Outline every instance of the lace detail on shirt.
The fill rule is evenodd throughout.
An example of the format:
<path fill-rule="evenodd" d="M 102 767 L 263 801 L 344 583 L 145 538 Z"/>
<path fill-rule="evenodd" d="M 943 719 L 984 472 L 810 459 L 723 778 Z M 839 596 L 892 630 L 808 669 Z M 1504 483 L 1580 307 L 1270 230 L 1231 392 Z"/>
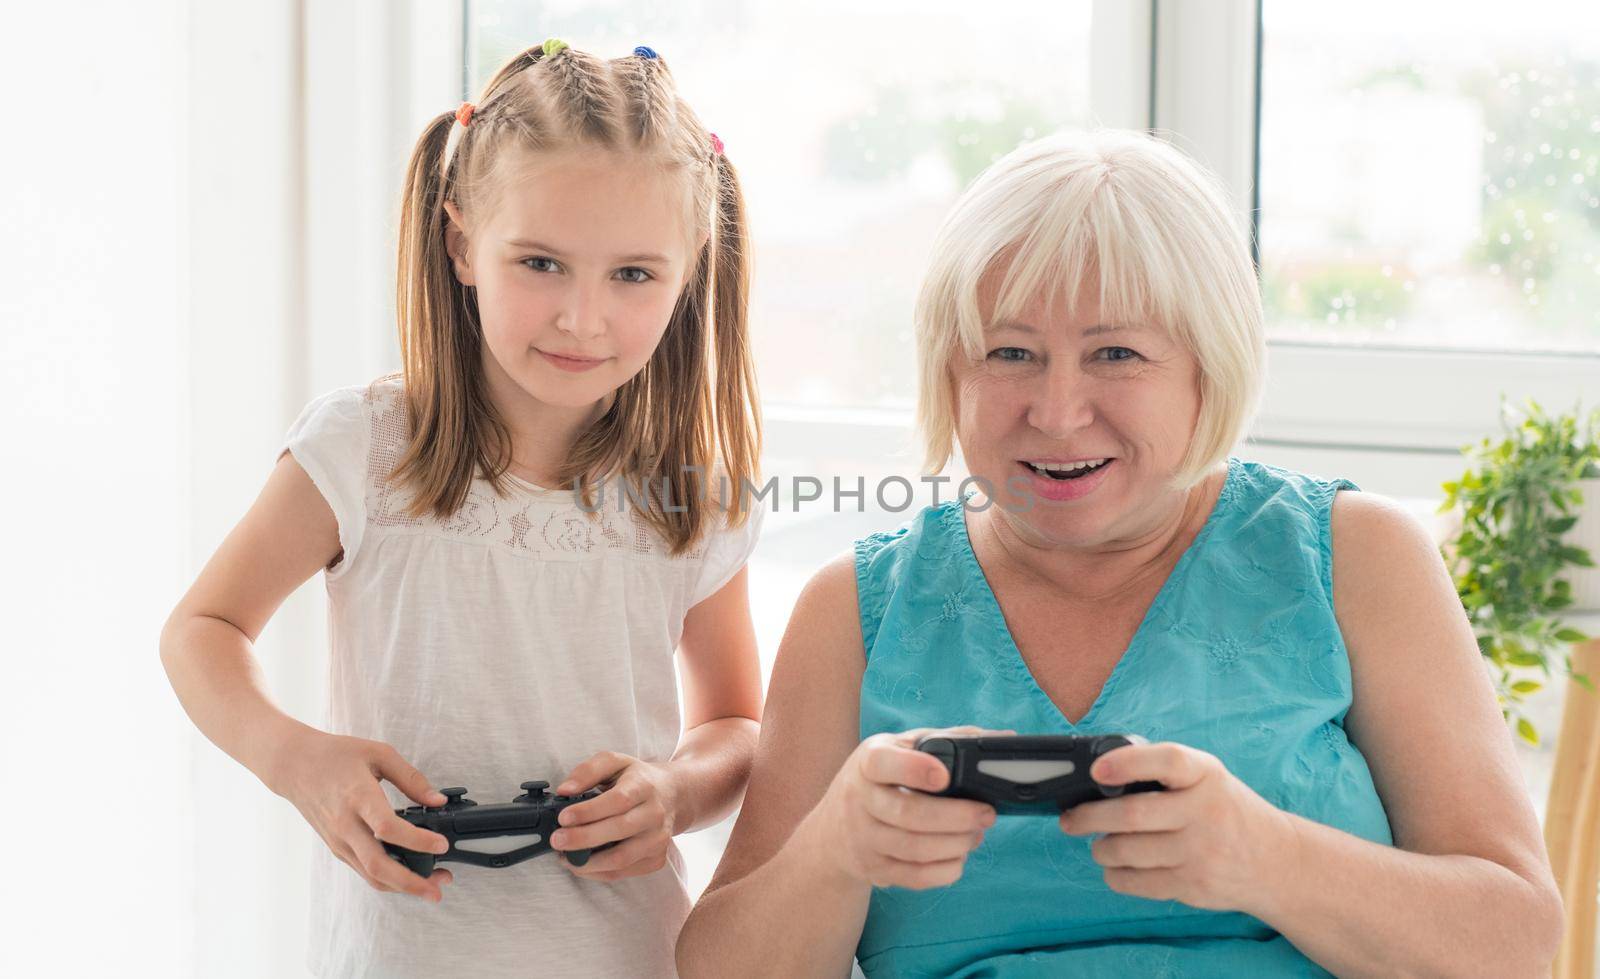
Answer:
<path fill-rule="evenodd" d="M 409 441 L 409 425 L 403 393 L 397 381 L 379 381 L 368 388 L 365 397 L 371 433 L 367 458 L 366 500 L 369 523 L 376 527 L 402 528 L 436 536 L 479 541 L 533 557 L 560 558 L 622 552 L 637 557 L 698 561 L 705 557 L 708 536 L 678 558 L 672 559 L 668 543 L 629 506 L 619 512 L 617 496 L 609 492 L 594 512 L 586 511 L 569 491 L 513 490 L 507 497 L 498 496 L 489 480 L 476 478 L 462 506 L 447 518 L 411 515 L 407 510 L 414 496 L 390 479 Z"/>

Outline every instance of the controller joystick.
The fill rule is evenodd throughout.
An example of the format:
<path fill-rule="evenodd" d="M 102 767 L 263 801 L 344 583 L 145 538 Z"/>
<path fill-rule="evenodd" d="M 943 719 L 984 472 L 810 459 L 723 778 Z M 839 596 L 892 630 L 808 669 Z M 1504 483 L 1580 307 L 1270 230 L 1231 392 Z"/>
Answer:
<path fill-rule="evenodd" d="M 937 795 L 975 799 L 992 805 L 998 813 L 1010 815 L 1054 815 L 1088 801 L 1163 789 L 1159 782 L 1138 782 L 1127 785 L 1102 785 L 1089 775 L 1091 765 L 1102 754 L 1144 740 L 1136 735 L 1083 735 L 953 737 L 927 736 L 918 741 L 916 748 L 938 759 L 950 773 L 949 785 Z"/>
<path fill-rule="evenodd" d="M 576 796 L 549 796 L 547 781 L 528 781 L 520 784 L 525 793 L 508 803 L 481 805 L 466 797 L 467 789 L 458 786 L 439 790 L 448 800 L 442 807 L 414 806 L 395 810 L 396 814 L 411 824 L 446 837 L 450 849 L 442 854 L 414 851 L 385 841 L 385 850 L 414 873 L 424 877 L 432 873 L 436 863 L 451 861 L 502 869 L 554 850 L 548 838 L 558 828 L 560 812 L 569 806 L 598 797 L 602 791 L 596 788 Z M 457 846 L 460 842 L 527 835 L 533 842 L 503 853 L 490 853 Z M 571 864 L 584 866 L 592 854 L 616 845 L 610 842 L 598 848 L 563 851 Z"/>

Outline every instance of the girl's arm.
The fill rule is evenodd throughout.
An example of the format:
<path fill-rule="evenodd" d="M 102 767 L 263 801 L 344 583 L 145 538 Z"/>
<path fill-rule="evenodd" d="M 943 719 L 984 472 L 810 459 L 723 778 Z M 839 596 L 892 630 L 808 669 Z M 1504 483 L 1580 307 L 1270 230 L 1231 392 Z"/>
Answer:
<path fill-rule="evenodd" d="M 582 868 L 563 862 L 574 875 L 598 881 L 612 881 L 656 872 L 664 866 L 672 836 L 716 824 L 738 806 L 753 763 L 762 705 L 760 665 L 749 605 L 747 567 L 687 613 L 677 653 L 683 689 L 685 731 L 671 760 L 656 765 L 615 751 L 603 751 L 583 761 L 557 788 L 558 794 L 577 794 L 608 780 L 613 783 L 598 799 L 565 809 L 551 843 L 561 852 L 616 841 L 616 847 L 593 855 Z"/>
<path fill-rule="evenodd" d="M 678 652 L 685 711 L 685 733 L 671 761 L 678 801 L 673 835 L 713 826 L 737 808 L 745 789 L 754 759 L 762 708 L 762 677 L 748 594 L 748 566 L 714 594 L 690 610 L 685 621 Z"/>
<path fill-rule="evenodd" d="M 1281 879 L 1262 915 L 1314 959 L 1338 974 L 1421 974 L 1548 975 L 1562 931 L 1562 909 L 1532 807 L 1482 658 L 1442 560 L 1424 530 L 1399 508 L 1367 493 L 1340 493 L 1332 515 L 1334 604 L 1351 660 L 1355 696 L 1345 727 L 1365 755 L 1388 814 L 1397 850 L 1378 846 L 1303 820 L 1297 821 L 1302 870 Z"/>
<path fill-rule="evenodd" d="M 194 723 L 214 744 L 254 773 L 269 789 L 293 802 L 335 854 L 376 887 L 439 900 L 439 883 L 450 880 L 446 870 L 425 881 L 383 853 L 379 839 L 437 853 L 446 847 L 442 838 L 396 818 L 377 780 L 385 777 L 417 802 L 444 803 L 424 777 L 385 744 L 329 735 L 294 719 L 271 702 L 252 644 L 289 593 L 341 555 L 336 520 L 331 508 L 293 456 L 284 454 L 252 508 L 219 547 L 164 625 L 160 641 L 161 659 L 178 698 Z"/>
<path fill-rule="evenodd" d="M 160 637 L 161 660 L 181 703 L 202 733 L 276 792 L 278 779 L 276 768 L 287 742 L 311 730 L 272 703 L 252 645 L 278 607 L 296 588 L 340 556 L 340 546 L 334 513 L 302 468 L 286 453 L 280 460 L 255 503 L 218 548 L 170 616 Z"/>

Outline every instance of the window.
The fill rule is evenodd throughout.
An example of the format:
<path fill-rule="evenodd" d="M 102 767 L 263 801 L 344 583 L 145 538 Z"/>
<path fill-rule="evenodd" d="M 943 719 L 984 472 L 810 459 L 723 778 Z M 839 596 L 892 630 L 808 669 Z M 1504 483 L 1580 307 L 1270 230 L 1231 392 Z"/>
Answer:
<path fill-rule="evenodd" d="M 909 406 L 915 395 L 911 311 L 928 244 L 955 194 L 987 164 L 1028 137 L 1088 120 L 1090 4 L 1037 0 L 1010 4 L 1003 18 L 952 0 L 863 4 L 836 0 L 795 5 L 709 0 L 675 4 L 483 1 L 470 7 L 473 95 L 506 58 L 550 35 L 598 55 L 616 58 L 645 43 L 667 58 L 680 90 L 704 123 L 722 137 L 745 185 L 758 272 L 752 297 L 752 319 L 764 396 L 770 404 Z"/>
<path fill-rule="evenodd" d="M 1433 7 L 1360 0 L 1333 8 L 1268 0 L 1263 7 L 1260 151 L 1260 248 L 1264 298 L 1274 338 L 1379 346 L 1389 344 L 1451 348 L 1600 352 L 1600 6 L 1586 0 L 1540 0 L 1519 4 L 1512 18 L 1503 4 L 1453 3 L 1447 14 Z"/>

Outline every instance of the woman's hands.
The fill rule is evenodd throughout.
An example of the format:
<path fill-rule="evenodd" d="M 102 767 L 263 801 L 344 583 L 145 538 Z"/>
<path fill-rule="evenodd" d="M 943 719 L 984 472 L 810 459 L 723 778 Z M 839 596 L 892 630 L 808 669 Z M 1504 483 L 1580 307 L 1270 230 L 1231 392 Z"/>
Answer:
<path fill-rule="evenodd" d="M 612 881 L 654 873 L 664 867 L 675 829 L 679 802 L 678 788 L 670 766 L 646 762 L 618 752 L 602 751 L 579 764 L 557 788 L 557 795 L 579 795 L 598 785 L 610 784 L 598 798 L 565 808 L 558 817 L 562 828 L 552 834 L 551 843 L 558 851 L 596 848 L 609 842 L 617 846 L 593 855 L 582 868 L 571 864 L 562 856 L 561 861 L 574 875 L 591 880 Z"/>
<path fill-rule="evenodd" d="M 1212 755 L 1183 745 L 1169 742 L 1126 746 L 1109 752 L 1095 762 L 1090 773 L 1100 783 L 1115 785 L 1143 781 L 1161 781 L 1167 791 L 1142 793 L 1082 804 L 1061 815 L 1061 829 L 1072 835 L 1104 834 L 1090 847 L 1094 859 L 1103 866 L 1106 884 L 1116 892 L 1160 900 L 1176 900 L 1197 908 L 1248 911 L 1261 907 L 1274 882 L 1294 873 L 1297 836 L 1292 817 L 1260 797 Z"/>
<path fill-rule="evenodd" d="M 385 743 L 306 730 L 283 744 L 268 787 L 293 804 L 339 860 L 347 864 L 376 890 L 406 893 L 435 902 L 442 900 L 441 886 L 453 880 L 449 870 L 435 870 L 426 880 L 406 868 L 383 849 L 383 840 L 420 852 L 444 853 L 449 848 L 444 836 L 414 826 L 397 816 L 380 784 L 385 779 L 419 805 L 442 805 L 447 801 L 418 770 Z"/>
<path fill-rule="evenodd" d="M 879 887 L 896 886 L 919 890 L 948 885 L 960 879 L 967 855 L 983 841 L 984 831 L 995 823 L 994 808 L 976 801 L 927 795 L 947 787 L 949 776 L 944 766 L 931 756 L 913 749 L 920 737 L 936 734 L 959 736 L 1008 733 L 963 727 L 943 730 L 918 729 L 896 734 L 876 734 L 862 741 L 843 763 L 820 801 L 796 831 L 807 835 L 818 859 L 847 879 Z"/>

